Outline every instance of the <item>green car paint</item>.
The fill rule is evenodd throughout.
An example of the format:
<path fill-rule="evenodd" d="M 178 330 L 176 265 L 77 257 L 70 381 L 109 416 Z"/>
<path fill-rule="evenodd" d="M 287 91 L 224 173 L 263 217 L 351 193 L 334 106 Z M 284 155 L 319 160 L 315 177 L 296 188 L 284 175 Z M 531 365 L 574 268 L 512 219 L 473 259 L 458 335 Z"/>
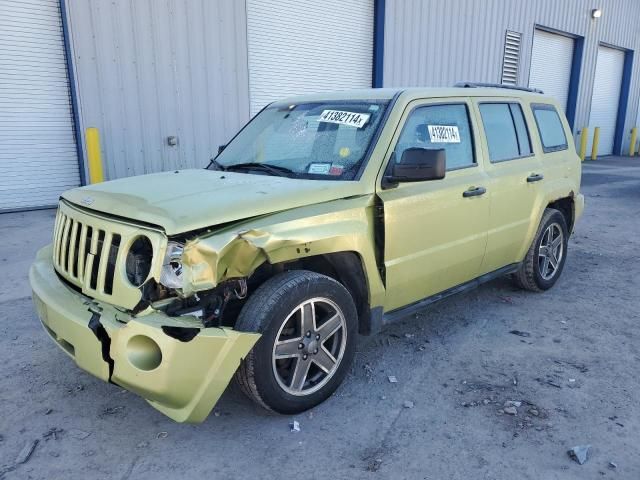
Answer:
<path fill-rule="evenodd" d="M 375 331 L 381 325 L 381 316 L 509 265 L 521 262 L 533 239 L 545 207 L 561 199 L 571 205 L 573 224 L 581 215 L 585 200 L 579 193 L 581 167 L 566 120 L 562 120 L 568 148 L 545 154 L 529 104 L 546 103 L 561 111 L 554 100 L 535 94 L 506 89 L 377 89 L 295 97 L 281 103 L 294 105 L 309 102 L 380 100 L 389 104 L 359 176 L 348 180 L 282 177 L 218 170 L 182 170 L 128 178 L 78 188 L 62 194 L 52 245 L 40 250 L 29 274 L 36 308 L 46 331 L 80 367 L 102 380 L 111 381 L 147 399 L 151 405 L 178 422 L 201 422 L 208 416 L 242 360 L 261 336 L 257 333 L 235 331 L 231 325 L 208 325 L 195 314 L 174 315 L 164 309 L 176 297 L 188 301 L 239 280 L 249 279 L 264 266 L 282 266 L 348 252 L 355 255 L 362 273 L 361 286 L 368 316 L 360 331 Z M 383 176 L 409 114 L 421 105 L 464 104 L 471 120 L 475 164 L 470 168 L 448 171 L 442 180 L 400 183 L 394 188 L 384 188 Z M 479 108 L 480 102 L 519 102 L 528 125 L 533 154 L 513 162 L 491 163 Z M 178 239 L 184 244 L 181 269 L 182 283 L 168 298 L 147 302 L 145 288 L 160 284 L 168 242 Z M 127 272 L 127 252 L 141 235 L 149 239 L 154 257 L 142 285 L 132 284 Z M 481 184 L 491 194 L 472 199 L 462 197 L 461 192 Z M 526 183 L 526 176 L 536 173 L 544 174 L 544 182 Z M 114 245 L 118 247 L 111 251 L 101 254 L 101 244 Z M 65 250 L 61 245 L 82 245 L 87 247 Z"/>

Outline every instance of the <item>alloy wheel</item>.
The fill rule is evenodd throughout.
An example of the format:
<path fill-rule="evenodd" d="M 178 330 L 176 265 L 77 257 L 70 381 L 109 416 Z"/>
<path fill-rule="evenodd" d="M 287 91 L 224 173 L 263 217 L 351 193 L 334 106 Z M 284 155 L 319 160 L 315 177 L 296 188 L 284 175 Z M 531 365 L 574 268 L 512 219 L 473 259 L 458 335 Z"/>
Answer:
<path fill-rule="evenodd" d="M 552 223 L 546 229 L 541 239 L 538 251 L 538 258 L 540 274 L 544 280 L 548 281 L 553 278 L 558 270 L 562 260 L 564 252 L 564 236 L 561 226 L 557 223 Z"/>
<path fill-rule="evenodd" d="M 321 389 L 337 371 L 345 351 L 347 338 L 347 329 L 345 317 L 340 308 L 330 299 L 317 297 L 305 301 L 293 309 L 280 326 L 272 352 L 272 366 L 275 377 L 280 387 L 289 394 L 299 396 L 309 395 Z"/>

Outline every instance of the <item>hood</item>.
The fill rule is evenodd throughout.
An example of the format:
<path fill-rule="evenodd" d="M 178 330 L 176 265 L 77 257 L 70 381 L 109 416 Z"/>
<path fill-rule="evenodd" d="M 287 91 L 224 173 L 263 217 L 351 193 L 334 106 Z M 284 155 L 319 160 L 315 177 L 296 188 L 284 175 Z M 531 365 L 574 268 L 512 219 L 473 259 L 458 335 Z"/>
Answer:
<path fill-rule="evenodd" d="M 168 236 L 256 216 L 367 193 L 360 182 L 311 180 L 198 169 L 191 169 L 132 177 L 82 187 L 65 192 L 62 197 L 71 202 L 85 208 L 163 227 Z"/>

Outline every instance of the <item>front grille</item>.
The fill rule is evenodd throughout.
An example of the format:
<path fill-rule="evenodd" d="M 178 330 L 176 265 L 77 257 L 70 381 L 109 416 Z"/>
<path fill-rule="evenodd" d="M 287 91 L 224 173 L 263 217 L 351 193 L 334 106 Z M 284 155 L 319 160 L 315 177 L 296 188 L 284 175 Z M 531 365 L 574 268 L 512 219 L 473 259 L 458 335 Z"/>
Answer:
<path fill-rule="evenodd" d="M 122 235 L 83 222 L 59 210 L 54 231 L 54 263 L 57 270 L 70 281 L 78 286 L 84 287 L 96 293 L 111 295 L 113 291 L 113 280 L 117 255 Z"/>
<path fill-rule="evenodd" d="M 133 308 L 140 299 L 140 290 L 129 281 L 126 275 L 126 254 L 131 244 L 141 236 L 149 239 L 154 254 L 161 254 L 165 244 L 164 235 L 158 231 L 127 223 L 113 220 L 87 212 L 61 201 L 58 210 L 54 229 L 53 246 L 53 261 L 55 270 L 67 281 L 76 287 L 80 288 L 85 295 L 127 308 Z"/>

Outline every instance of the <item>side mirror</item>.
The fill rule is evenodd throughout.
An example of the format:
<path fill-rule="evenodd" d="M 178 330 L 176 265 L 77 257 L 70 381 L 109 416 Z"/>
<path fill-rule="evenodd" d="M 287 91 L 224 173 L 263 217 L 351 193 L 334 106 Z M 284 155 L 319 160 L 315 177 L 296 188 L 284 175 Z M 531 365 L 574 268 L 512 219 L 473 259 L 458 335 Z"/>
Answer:
<path fill-rule="evenodd" d="M 446 153 L 445 149 L 428 149 L 416 147 L 412 147 L 404 150 L 400 162 L 396 163 L 391 160 L 390 168 L 384 178 L 384 184 L 388 187 L 395 185 L 400 182 L 411 182 L 435 180 L 441 179 L 445 177 L 446 167 Z"/>
<path fill-rule="evenodd" d="M 221 145 L 220 144 L 218 148 L 218 152 L 217 154 L 219 155 L 223 152 L 227 145 L 225 144 Z"/>

